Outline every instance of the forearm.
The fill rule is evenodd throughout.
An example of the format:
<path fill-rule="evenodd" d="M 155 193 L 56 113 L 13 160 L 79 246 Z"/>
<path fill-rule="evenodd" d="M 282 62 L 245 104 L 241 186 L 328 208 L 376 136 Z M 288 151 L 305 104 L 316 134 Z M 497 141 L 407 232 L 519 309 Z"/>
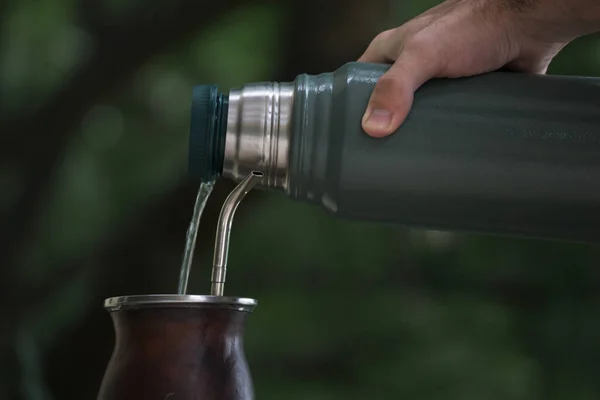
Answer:
<path fill-rule="evenodd" d="M 570 41 L 578 37 L 600 31 L 600 0 L 498 0 L 506 11 L 510 13 L 512 18 L 519 22 L 520 28 L 533 37 L 546 41 Z"/>

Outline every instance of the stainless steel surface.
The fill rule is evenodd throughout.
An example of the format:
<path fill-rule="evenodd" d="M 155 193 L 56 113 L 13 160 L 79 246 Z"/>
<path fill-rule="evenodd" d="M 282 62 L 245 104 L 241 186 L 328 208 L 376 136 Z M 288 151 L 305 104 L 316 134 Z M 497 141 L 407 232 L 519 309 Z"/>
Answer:
<path fill-rule="evenodd" d="M 160 307 L 205 307 L 233 309 L 250 312 L 255 308 L 258 303 L 256 299 L 218 296 L 194 295 L 154 294 L 153 294 L 151 295 L 136 295 L 107 298 L 104 303 L 104 307 L 109 311 L 118 311 L 124 309 Z"/>
<path fill-rule="evenodd" d="M 223 296 L 230 237 L 231 228 L 235 212 L 238 206 L 247 193 L 265 177 L 262 172 L 253 171 L 229 194 L 222 207 L 218 222 L 215 244 L 213 267 L 211 277 L 211 295 L 219 296 Z"/>
<path fill-rule="evenodd" d="M 230 90 L 223 173 L 224 177 L 239 182 L 255 170 L 263 171 L 265 178 L 262 185 L 273 188 L 286 188 L 288 180 L 289 149 L 294 91 L 293 83 L 283 83 L 269 82 L 245 85 L 240 89 Z"/>

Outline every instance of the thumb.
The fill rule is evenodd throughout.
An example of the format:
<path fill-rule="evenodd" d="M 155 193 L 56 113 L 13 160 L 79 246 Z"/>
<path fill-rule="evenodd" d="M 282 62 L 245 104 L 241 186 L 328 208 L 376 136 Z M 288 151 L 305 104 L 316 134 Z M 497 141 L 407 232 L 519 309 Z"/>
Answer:
<path fill-rule="evenodd" d="M 437 73 L 434 62 L 430 62 L 432 58 L 424 57 L 422 52 L 411 52 L 406 48 L 387 72 L 380 77 L 374 89 L 362 120 L 362 127 L 368 135 L 379 138 L 387 136 L 397 130 L 407 117 L 412 106 L 414 93 L 421 85 Z"/>

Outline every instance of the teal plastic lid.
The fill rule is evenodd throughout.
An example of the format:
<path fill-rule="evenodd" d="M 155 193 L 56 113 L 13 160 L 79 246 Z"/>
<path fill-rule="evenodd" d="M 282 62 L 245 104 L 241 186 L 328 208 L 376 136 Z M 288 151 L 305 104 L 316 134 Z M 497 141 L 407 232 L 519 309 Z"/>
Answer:
<path fill-rule="evenodd" d="M 223 168 L 223 164 L 228 104 L 228 98 L 218 91 L 217 85 L 198 85 L 193 90 L 189 143 L 189 173 L 205 182 L 216 180 L 220 175 Z"/>

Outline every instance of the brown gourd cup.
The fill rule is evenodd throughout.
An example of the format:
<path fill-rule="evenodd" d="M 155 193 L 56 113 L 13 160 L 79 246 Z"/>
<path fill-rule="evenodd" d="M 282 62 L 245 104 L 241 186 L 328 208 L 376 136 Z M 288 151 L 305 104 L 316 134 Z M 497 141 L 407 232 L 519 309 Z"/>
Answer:
<path fill-rule="evenodd" d="M 255 299 L 218 296 L 192 295 L 141 295 L 108 298 L 105 302 L 105 308 L 110 312 L 116 335 L 116 343 L 101 384 L 98 400 L 254 400 L 253 384 L 244 349 L 244 331 L 247 317 L 258 304 Z"/>

